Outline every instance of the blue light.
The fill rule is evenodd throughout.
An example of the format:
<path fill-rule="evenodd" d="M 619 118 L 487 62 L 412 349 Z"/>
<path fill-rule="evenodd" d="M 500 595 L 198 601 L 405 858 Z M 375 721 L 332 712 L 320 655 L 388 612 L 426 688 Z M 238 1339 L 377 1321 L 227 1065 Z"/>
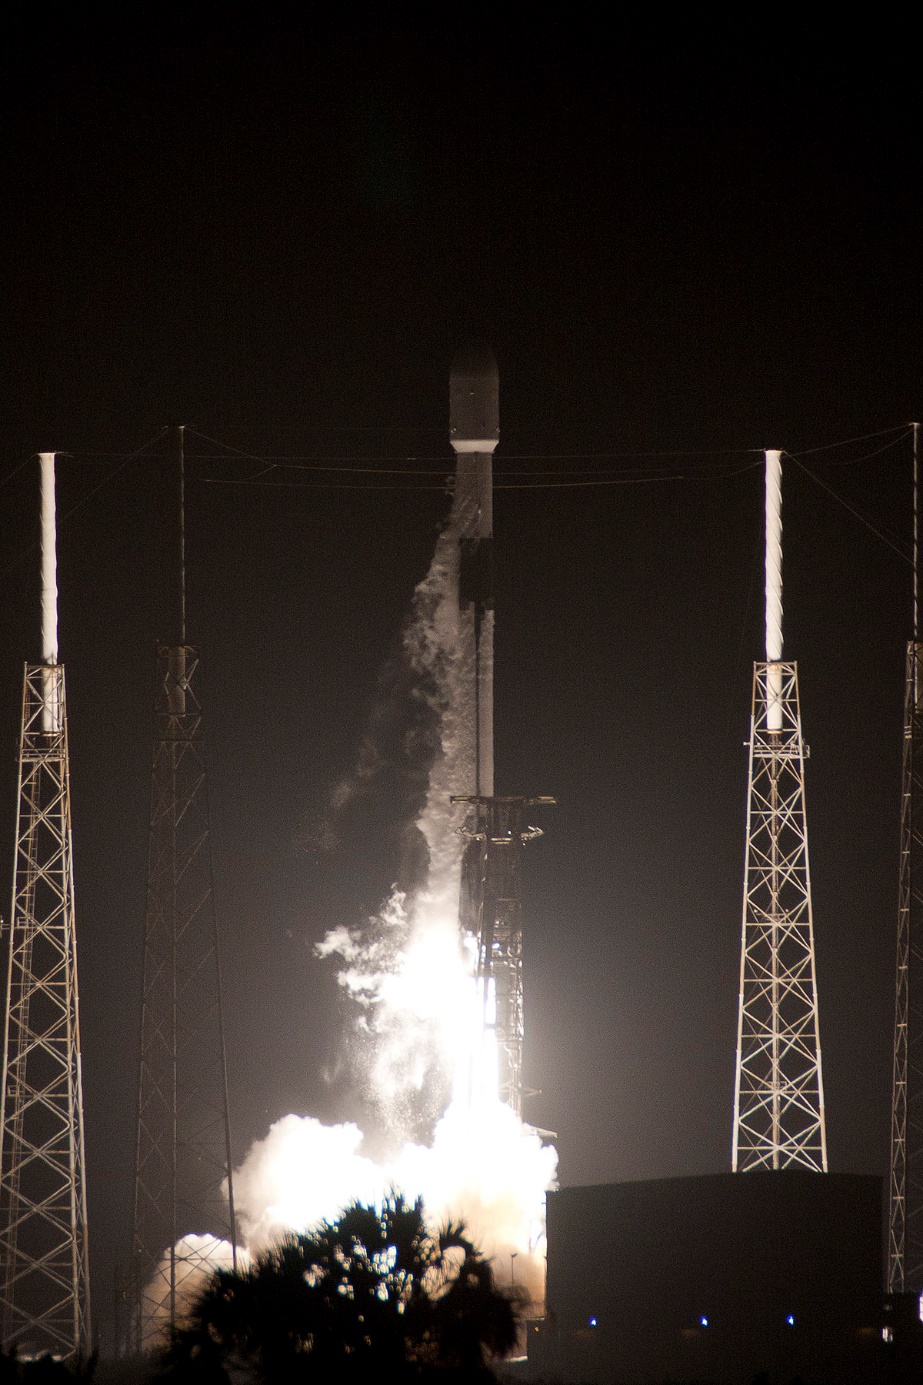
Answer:
<path fill-rule="evenodd" d="M 594 1315 L 589 1318 L 589 1327 L 597 1327 L 597 1319 Z"/>
<path fill-rule="evenodd" d="M 700 1326 L 704 1327 L 708 1327 L 709 1321 L 707 1317 L 703 1315 L 699 1318 Z"/>
<path fill-rule="evenodd" d="M 795 1326 L 795 1320 L 794 1315 L 790 1314 L 786 1316 L 786 1323 L 791 1326 Z"/>

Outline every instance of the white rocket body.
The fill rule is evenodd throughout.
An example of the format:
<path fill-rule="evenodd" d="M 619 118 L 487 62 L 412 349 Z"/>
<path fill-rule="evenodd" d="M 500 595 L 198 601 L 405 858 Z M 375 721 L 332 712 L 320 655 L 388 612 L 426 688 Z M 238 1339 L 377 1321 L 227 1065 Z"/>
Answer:
<path fill-rule="evenodd" d="M 492 575 L 492 455 L 499 439 L 497 362 L 489 348 L 478 343 L 456 354 L 450 376 L 450 439 L 457 458 L 454 522 L 460 545 L 459 582 L 460 635 L 471 642 L 476 681 L 475 700 L 475 782 L 470 791 L 490 798 L 494 793 L 493 684 L 494 609 Z"/>

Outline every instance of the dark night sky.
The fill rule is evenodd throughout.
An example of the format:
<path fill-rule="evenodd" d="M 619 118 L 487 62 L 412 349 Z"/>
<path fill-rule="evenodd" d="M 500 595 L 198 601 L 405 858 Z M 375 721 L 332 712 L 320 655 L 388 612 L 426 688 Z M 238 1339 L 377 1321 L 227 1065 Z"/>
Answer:
<path fill-rule="evenodd" d="M 3 198 L 2 475 L 43 447 L 72 451 L 59 465 L 61 644 L 69 688 L 95 1314 L 108 1317 L 112 1266 L 128 1241 L 154 643 L 169 632 L 163 456 L 120 461 L 172 422 L 260 456 L 449 458 L 446 378 L 454 346 L 474 329 L 493 343 L 501 374 L 500 472 L 642 467 L 659 480 L 594 488 L 498 490 L 498 789 L 558 796 L 528 865 L 527 1079 L 542 1089 L 527 1115 L 557 1132 L 564 1184 L 724 1170 L 729 1158 L 751 662 L 761 656 L 761 475 L 751 448 L 809 449 L 904 423 L 920 414 L 920 156 L 910 35 L 886 29 L 816 36 L 798 27 L 709 27 L 699 17 L 608 31 L 578 11 L 545 27 L 512 19 L 368 19 L 360 8 L 335 22 L 309 5 L 296 23 L 262 13 L 127 31 L 72 17 L 73 30 L 9 33 L 2 62 Z M 322 1077 L 336 1063 L 339 1002 L 332 972 L 311 950 L 331 922 L 359 920 L 393 879 L 400 837 L 397 809 L 380 802 L 330 856 L 316 850 L 316 829 L 334 784 L 353 764 L 414 584 L 423 575 L 446 501 L 440 490 L 299 488 L 317 473 L 275 472 L 282 489 L 232 486 L 257 468 L 203 456 L 227 451 L 190 436 L 190 637 L 201 647 L 229 1006 L 236 1155 L 289 1109 L 333 1119 L 353 1114 L 347 1089 Z M 809 761 L 808 798 L 831 1168 L 883 1173 L 887 1160 L 903 654 L 911 609 L 908 565 L 793 462 L 785 477 L 786 653 L 799 660 Z M 4 486 L 0 663 L 0 839 L 12 843 L 21 663 L 38 655 L 37 467 L 27 465 Z M 863 516 L 906 546 L 910 528 L 909 444 L 866 457 L 897 434 L 803 459 Z M 681 449 L 697 456 L 626 457 Z"/>

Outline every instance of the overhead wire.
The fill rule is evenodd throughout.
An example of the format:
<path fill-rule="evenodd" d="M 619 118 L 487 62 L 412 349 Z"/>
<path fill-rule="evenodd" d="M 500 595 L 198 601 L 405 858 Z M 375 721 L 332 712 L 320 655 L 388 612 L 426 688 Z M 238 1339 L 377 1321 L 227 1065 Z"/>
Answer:
<path fill-rule="evenodd" d="M 808 449 L 801 449 L 798 453 L 786 452 L 790 457 L 798 457 L 815 454 L 822 451 L 827 451 L 884 436 L 895 431 L 903 430 L 902 436 L 906 436 L 913 428 L 912 423 L 893 425 L 889 428 L 832 443 L 822 445 Z M 900 437 L 894 441 L 901 441 Z"/>
<path fill-rule="evenodd" d="M 831 486 L 809 468 L 796 456 L 786 453 L 802 471 L 826 491 L 856 518 L 864 526 L 898 555 L 905 562 L 912 562 L 911 556 L 879 528 L 870 521 Z"/>
<path fill-rule="evenodd" d="M 132 461 L 158 442 L 167 433 L 168 429 L 164 428 L 130 454 L 118 454 L 121 460 L 98 483 L 58 517 L 59 526 L 63 525 L 95 495 L 106 486 Z M 24 548 L 6 565 L 0 571 L 0 580 L 4 577 L 29 556 L 39 545 L 40 540 L 37 538 Z M 5 479 L 9 480 L 32 460 L 36 454 L 32 453 Z M 68 458 L 71 454 L 62 450 L 55 455 Z"/>
<path fill-rule="evenodd" d="M 189 455 L 199 461 L 251 461 L 261 468 L 248 477 L 204 476 L 207 485 L 272 489 L 448 492 L 455 474 L 449 462 L 434 468 L 418 465 L 425 461 L 442 462 L 442 457 L 416 453 L 401 458 L 380 454 L 344 457 L 291 454 L 264 454 L 248 451 L 189 427 L 186 434 L 222 451 Z M 682 468 L 664 474 L 651 465 L 529 469 L 501 468 L 495 472 L 494 489 L 498 491 L 595 489 L 615 486 L 727 480 L 762 465 L 762 449 L 740 447 L 715 449 L 673 449 L 552 453 L 505 453 L 503 461 L 598 461 L 604 459 L 632 461 L 685 459 Z M 880 448 L 836 462 L 825 462 L 829 466 L 858 465 L 899 445 L 913 432 L 913 424 L 902 424 L 786 454 L 806 475 L 827 492 L 874 535 L 905 561 L 911 561 L 899 543 L 801 460 L 883 437 L 889 439 Z M 129 462 L 149 452 L 167 433 L 166 427 L 132 453 L 61 453 L 73 457 L 118 456 L 118 464 L 61 517 L 65 521 L 119 474 Z M 291 480 L 267 479 L 285 471 L 307 472 L 318 477 L 345 476 L 394 478 L 380 481 Z M 732 456 L 754 456 L 742 466 L 707 471 L 711 463 Z M 28 458 L 0 481 L 2 487 L 28 463 Z M 440 484 L 426 484 L 427 478 L 438 478 Z M 393 463 L 389 466 L 368 465 L 377 461 Z M 9 566 L 15 566 L 26 554 L 22 554 Z M 417 466 L 393 464 L 403 461 Z M 397 478 L 420 478 L 410 482 Z"/>

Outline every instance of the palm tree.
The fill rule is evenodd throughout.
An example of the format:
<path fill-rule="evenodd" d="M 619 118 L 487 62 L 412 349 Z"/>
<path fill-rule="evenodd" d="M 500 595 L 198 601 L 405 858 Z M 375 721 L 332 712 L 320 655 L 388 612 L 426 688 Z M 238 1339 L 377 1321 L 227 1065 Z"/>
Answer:
<path fill-rule="evenodd" d="M 420 1199 L 411 1205 L 395 1193 L 378 1209 L 356 1203 L 312 1233 L 290 1236 L 260 1256 L 248 1271 L 218 1271 L 194 1305 L 189 1325 L 177 1333 L 167 1359 L 167 1373 L 175 1380 L 191 1374 L 225 1380 L 242 1372 L 274 1385 L 311 1379 L 352 1380 L 383 1371 L 386 1378 L 413 1380 L 448 1371 L 466 1379 L 490 1376 L 489 1363 L 509 1353 L 516 1340 L 518 1299 L 495 1285 L 491 1266 L 457 1223 L 432 1233 L 427 1230 Z"/>

